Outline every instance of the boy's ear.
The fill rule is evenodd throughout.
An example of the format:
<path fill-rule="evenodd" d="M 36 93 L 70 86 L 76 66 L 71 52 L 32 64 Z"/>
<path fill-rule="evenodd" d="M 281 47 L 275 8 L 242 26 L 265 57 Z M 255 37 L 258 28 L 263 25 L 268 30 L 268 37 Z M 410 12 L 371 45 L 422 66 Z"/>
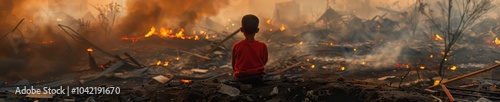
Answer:
<path fill-rule="evenodd" d="M 257 28 L 255 32 L 256 33 L 258 33 L 260 29 L 261 28 Z"/>
<path fill-rule="evenodd" d="M 243 27 L 240 27 L 240 31 L 243 32 L 244 32 L 244 31 Z"/>

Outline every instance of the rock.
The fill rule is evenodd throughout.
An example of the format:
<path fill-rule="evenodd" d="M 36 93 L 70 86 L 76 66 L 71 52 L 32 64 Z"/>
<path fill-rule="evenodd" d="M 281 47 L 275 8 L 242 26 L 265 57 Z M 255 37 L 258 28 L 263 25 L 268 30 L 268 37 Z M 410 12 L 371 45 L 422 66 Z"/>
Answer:
<path fill-rule="evenodd" d="M 219 51 L 215 51 L 214 54 L 219 55 L 226 54 L 223 52 Z"/>
<path fill-rule="evenodd" d="M 221 84 L 219 85 L 220 89 L 218 92 L 221 93 L 231 96 L 237 96 L 241 93 L 239 89 L 223 84 Z"/>
<path fill-rule="evenodd" d="M 482 98 L 482 97 L 475 102 L 494 102 L 486 98 Z"/>
<path fill-rule="evenodd" d="M 162 75 L 158 75 L 158 76 L 153 77 L 153 79 L 163 84 L 169 81 L 171 79 L 169 78 L 168 78 Z"/>
<path fill-rule="evenodd" d="M 276 87 L 274 87 L 270 94 L 270 95 L 274 95 L 278 94 L 278 88 Z"/>

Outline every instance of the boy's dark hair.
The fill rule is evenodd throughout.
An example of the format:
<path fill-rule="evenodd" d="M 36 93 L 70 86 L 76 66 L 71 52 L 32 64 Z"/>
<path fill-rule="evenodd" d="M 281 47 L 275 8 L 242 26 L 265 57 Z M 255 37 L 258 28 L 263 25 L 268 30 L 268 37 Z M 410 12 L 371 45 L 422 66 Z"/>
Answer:
<path fill-rule="evenodd" d="M 246 34 L 254 34 L 258 32 L 259 28 L 258 29 L 259 21 L 259 20 L 257 16 L 250 14 L 246 15 L 242 18 L 242 24 L 241 31 Z"/>

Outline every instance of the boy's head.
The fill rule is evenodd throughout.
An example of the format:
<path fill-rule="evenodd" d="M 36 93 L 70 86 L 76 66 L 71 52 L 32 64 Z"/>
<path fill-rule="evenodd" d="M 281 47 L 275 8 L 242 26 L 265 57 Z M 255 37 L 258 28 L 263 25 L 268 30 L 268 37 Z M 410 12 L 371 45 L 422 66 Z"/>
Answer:
<path fill-rule="evenodd" d="M 239 29 L 245 34 L 254 34 L 258 32 L 259 30 L 258 26 L 259 24 L 259 20 L 257 16 L 250 14 L 246 15 L 242 18 L 242 27 Z"/>

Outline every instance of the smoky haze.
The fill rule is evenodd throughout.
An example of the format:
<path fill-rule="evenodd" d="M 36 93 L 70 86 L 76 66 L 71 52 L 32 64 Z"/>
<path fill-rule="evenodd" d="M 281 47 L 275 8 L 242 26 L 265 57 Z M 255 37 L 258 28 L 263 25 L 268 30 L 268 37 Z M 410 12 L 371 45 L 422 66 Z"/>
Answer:
<path fill-rule="evenodd" d="M 128 35 L 136 33 L 143 34 L 148 29 L 152 26 L 160 26 L 170 28 L 186 28 L 193 25 L 196 21 L 203 17 L 212 16 L 217 14 L 219 10 L 229 4 L 229 0 L 150 0 L 146 1 L 140 0 L 128 0 L 126 6 L 126 12 L 123 18 L 117 21 L 118 23 L 117 28 L 119 29 L 117 32 L 118 35 Z"/>

